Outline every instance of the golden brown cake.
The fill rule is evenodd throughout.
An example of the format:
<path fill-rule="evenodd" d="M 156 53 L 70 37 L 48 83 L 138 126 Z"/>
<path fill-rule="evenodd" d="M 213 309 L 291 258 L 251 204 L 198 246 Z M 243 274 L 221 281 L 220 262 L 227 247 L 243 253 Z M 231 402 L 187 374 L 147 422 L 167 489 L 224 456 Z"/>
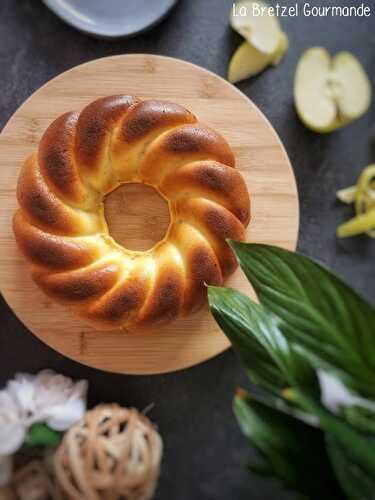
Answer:
<path fill-rule="evenodd" d="M 179 105 L 164 101 L 140 100 L 131 96 L 117 95 L 96 100 L 81 111 L 66 113 L 55 120 L 44 133 L 37 151 L 26 160 L 19 177 L 17 195 L 20 208 L 14 216 L 14 230 L 18 246 L 30 263 L 33 279 L 50 297 L 72 308 L 98 328 L 116 329 L 142 326 L 188 314 L 200 307 L 206 300 L 206 284 L 222 285 L 224 279 L 236 269 L 237 262 L 225 239 L 242 240 L 250 217 L 249 195 L 242 177 L 234 167 L 235 162 L 232 150 L 221 135 L 199 122 L 194 115 Z M 109 235 L 103 208 L 103 197 L 120 185 L 128 182 L 137 182 L 153 186 L 169 204 L 170 224 L 166 236 L 149 251 L 132 251 L 122 247 Z"/>

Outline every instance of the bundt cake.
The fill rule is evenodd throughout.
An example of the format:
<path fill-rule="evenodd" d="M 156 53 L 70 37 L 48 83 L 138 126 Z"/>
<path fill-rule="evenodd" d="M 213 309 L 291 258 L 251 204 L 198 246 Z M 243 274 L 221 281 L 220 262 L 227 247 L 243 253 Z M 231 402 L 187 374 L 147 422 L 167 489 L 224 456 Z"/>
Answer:
<path fill-rule="evenodd" d="M 250 217 L 249 195 L 243 179 L 234 166 L 235 162 L 232 150 L 222 136 L 197 120 L 194 115 L 179 105 L 164 101 L 142 100 L 126 95 L 117 95 L 99 99 L 85 107 L 81 112 L 69 112 L 56 119 L 47 129 L 41 139 L 38 150 L 27 159 L 19 176 L 17 196 L 20 207 L 14 215 L 14 231 L 19 248 L 30 263 L 33 279 L 44 292 L 57 301 L 66 304 L 91 322 L 94 327 L 113 329 L 141 326 L 190 314 L 206 301 L 206 284 L 222 285 L 224 279 L 236 269 L 237 262 L 225 238 L 242 240 Z M 121 246 L 110 236 L 104 216 L 103 199 L 120 184 L 137 182 L 153 186 L 168 203 L 171 223 L 165 237 L 148 251 L 132 251 Z"/>

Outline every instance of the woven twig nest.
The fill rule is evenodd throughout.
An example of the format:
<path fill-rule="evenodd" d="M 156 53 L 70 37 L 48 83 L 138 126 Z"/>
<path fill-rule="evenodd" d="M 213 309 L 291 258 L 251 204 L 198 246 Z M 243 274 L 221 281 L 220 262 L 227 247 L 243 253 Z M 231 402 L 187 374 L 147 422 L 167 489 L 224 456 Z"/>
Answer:
<path fill-rule="evenodd" d="M 134 409 L 128 409 L 115 405 L 102 405 L 86 413 L 83 419 L 66 433 L 62 442 L 55 455 L 55 471 L 58 482 L 69 498 L 76 500 L 146 500 L 152 497 L 155 489 L 159 474 L 162 451 L 162 442 L 159 435 L 148 418 Z"/>

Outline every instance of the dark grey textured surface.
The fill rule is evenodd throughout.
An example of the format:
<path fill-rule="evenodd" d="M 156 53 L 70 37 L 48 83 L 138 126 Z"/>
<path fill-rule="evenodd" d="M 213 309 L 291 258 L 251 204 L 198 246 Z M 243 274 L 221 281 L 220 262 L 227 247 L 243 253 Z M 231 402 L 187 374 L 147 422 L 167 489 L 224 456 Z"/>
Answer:
<path fill-rule="evenodd" d="M 157 498 L 179 500 L 221 499 L 230 500 L 250 499 L 261 500 L 284 498 L 277 486 L 255 476 L 248 476 L 243 466 L 252 454 L 239 432 L 231 412 L 232 393 L 237 385 L 247 383 L 234 353 L 228 352 L 207 363 L 179 373 L 150 377 L 116 376 L 86 368 L 63 358 L 36 340 L 16 318 L 2 300 L 0 307 L 1 318 L 0 345 L 0 384 L 19 370 L 32 372 L 48 366 L 73 377 L 84 377 L 90 380 L 90 404 L 102 401 L 116 401 L 144 409 L 151 401 L 156 404 L 150 415 L 158 424 L 165 441 L 165 458 Z M 351 210 L 335 203 L 335 190 L 353 182 L 362 168 L 375 158 L 369 144 L 370 128 L 374 125 L 375 105 L 361 120 L 331 135 L 320 136 L 306 130 L 296 118 L 292 102 L 292 85 L 295 65 L 303 49 L 316 45 L 325 46 L 333 51 L 347 49 L 358 55 L 374 83 L 375 71 L 375 13 L 369 19 L 339 18 L 314 19 L 301 17 L 283 19 L 282 23 L 290 38 L 290 50 L 280 66 L 240 85 L 241 90 L 253 99 L 274 125 L 290 156 L 297 178 L 301 203 L 300 250 L 319 259 L 335 270 L 375 303 L 375 242 L 364 237 L 338 242 L 335 237 L 335 226 L 350 215 Z M 181 0 L 168 19 L 148 34 L 127 41 L 115 42 L 97 41 L 75 31 L 64 24 L 36 0 L 0 0 L 0 63 L 1 103 L 0 126 L 4 125 L 14 111 L 38 87 L 59 73 L 80 63 L 108 55 L 132 52 L 147 52 L 179 57 L 203 66 L 221 75 L 225 75 L 228 58 L 241 39 L 228 28 L 227 16 L 231 5 L 231 0 Z"/>

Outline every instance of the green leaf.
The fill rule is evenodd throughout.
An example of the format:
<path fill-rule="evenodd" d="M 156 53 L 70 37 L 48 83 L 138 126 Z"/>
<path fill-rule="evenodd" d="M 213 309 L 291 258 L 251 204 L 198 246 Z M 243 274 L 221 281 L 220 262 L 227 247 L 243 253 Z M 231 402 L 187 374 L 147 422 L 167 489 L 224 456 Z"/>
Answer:
<path fill-rule="evenodd" d="M 281 482 L 283 486 L 301 493 L 312 499 L 342 499 L 343 495 L 336 481 L 326 452 L 323 433 L 319 430 L 307 425 L 292 417 L 284 414 L 264 402 L 255 399 L 242 390 L 234 397 L 234 411 L 243 433 L 255 446 L 263 458 L 264 463 L 251 465 L 250 469 L 263 475 L 273 476 Z"/>
<path fill-rule="evenodd" d="M 62 433 L 56 431 L 52 429 L 47 425 L 42 423 L 36 423 L 30 427 L 25 439 L 24 446 L 25 448 L 40 447 L 55 447 L 59 445 L 61 441 L 62 437 Z"/>
<path fill-rule="evenodd" d="M 375 411 L 362 407 L 358 405 L 351 405 L 353 406 L 348 406 L 343 409 L 343 414 L 347 422 L 357 429 L 361 431 L 366 433 L 370 433 L 375 435 Z"/>
<path fill-rule="evenodd" d="M 280 390 L 291 385 L 301 386 L 316 395 L 320 394 L 316 374 L 302 356 L 291 347 L 278 327 L 278 320 L 260 305 L 254 303 L 245 295 L 233 289 L 209 286 L 208 291 L 209 305 L 213 316 L 240 356 L 247 370 L 252 381 L 259 384 L 275 393 L 279 394 Z"/>
<path fill-rule="evenodd" d="M 375 398 L 375 310 L 346 284 L 333 274 L 309 258 L 272 246 L 229 241 L 243 270 L 253 286 L 262 305 L 279 319 L 278 327 L 286 337 L 315 367 L 334 372 L 348 387 L 367 397 Z"/>
<path fill-rule="evenodd" d="M 350 426 L 343 418 L 333 414 L 326 410 L 323 406 L 312 399 L 306 396 L 299 390 L 291 389 L 283 392 L 285 396 L 296 403 L 301 408 L 308 413 L 315 414 L 319 419 L 321 429 L 332 435 L 336 439 L 337 443 L 345 449 L 350 450 L 350 454 L 353 460 L 362 468 L 371 474 L 375 472 L 375 437 L 365 434 Z"/>
<path fill-rule="evenodd" d="M 327 432 L 326 436 L 327 450 L 337 477 L 348 498 L 352 500 L 375 500 L 375 480 L 374 471 L 369 471 L 362 468 L 358 463 L 357 459 L 351 455 L 351 449 L 344 446 L 333 436 Z"/>

